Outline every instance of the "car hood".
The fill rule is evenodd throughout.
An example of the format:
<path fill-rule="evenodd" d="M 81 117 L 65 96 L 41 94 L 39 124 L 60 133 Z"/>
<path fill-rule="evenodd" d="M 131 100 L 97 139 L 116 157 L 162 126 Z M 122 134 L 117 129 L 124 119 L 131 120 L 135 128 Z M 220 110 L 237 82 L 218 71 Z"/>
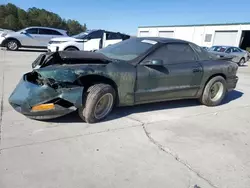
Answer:
<path fill-rule="evenodd" d="M 6 31 L 1 34 L 4 35 L 5 38 L 12 37 L 19 37 L 20 36 L 20 32 L 11 31 L 7 32 Z"/>
<path fill-rule="evenodd" d="M 59 37 L 51 39 L 52 42 L 56 42 L 69 41 L 84 41 L 82 39 L 78 39 L 71 37 Z"/>
<path fill-rule="evenodd" d="M 113 60 L 102 54 L 97 52 L 83 51 L 60 51 L 58 52 L 49 52 L 42 54 L 39 55 L 36 60 L 32 63 L 32 67 L 33 69 L 37 69 L 49 66 L 53 66 L 57 65 L 62 66 L 73 65 L 92 64 L 107 64 L 115 60 Z"/>

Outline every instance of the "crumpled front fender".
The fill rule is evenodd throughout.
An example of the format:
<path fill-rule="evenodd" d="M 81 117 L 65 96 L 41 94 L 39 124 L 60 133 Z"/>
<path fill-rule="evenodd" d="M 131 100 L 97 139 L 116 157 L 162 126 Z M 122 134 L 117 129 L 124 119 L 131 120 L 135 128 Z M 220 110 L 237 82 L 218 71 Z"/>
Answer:
<path fill-rule="evenodd" d="M 56 89 L 52 88 L 47 85 L 38 85 L 30 82 L 24 79 L 24 77 L 23 77 L 18 84 L 12 93 L 9 98 L 9 103 L 12 105 L 17 105 L 21 107 L 23 111 L 28 112 L 29 112 L 32 106 L 45 103 L 55 99 L 63 99 L 71 103 L 77 108 L 79 108 L 82 104 L 82 97 L 83 89 L 85 88 L 78 86 L 72 86 L 65 88 Z"/>

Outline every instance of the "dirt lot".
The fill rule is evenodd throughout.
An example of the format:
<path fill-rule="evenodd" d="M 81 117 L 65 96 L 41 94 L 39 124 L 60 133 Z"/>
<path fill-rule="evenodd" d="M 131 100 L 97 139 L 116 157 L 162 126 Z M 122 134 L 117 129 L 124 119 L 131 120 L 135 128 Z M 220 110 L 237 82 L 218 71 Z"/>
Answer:
<path fill-rule="evenodd" d="M 31 69 L 31 63 L 40 52 L 12 52 L 0 51 L 0 94 L 1 100 L 0 123 L 1 128 L 0 137 L 1 144 L 0 149 L 0 188 L 60 188 L 97 187 L 108 188 L 113 187 L 126 188 L 130 187 L 185 188 L 189 187 L 212 188 L 247 188 L 250 184 L 250 114 L 250 68 L 247 66 L 239 68 L 239 83 L 235 91 L 231 92 L 221 106 L 215 107 L 206 107 L 201 105 L 195 100 L 169 102 L 116 109 L 106 121 L 92 125 L 85 124 L 78 118 L 77 114 L 71 114 L 63 118 L 48 122 L 31 120 L 14 111 L 8 103 L 8 97 L 18 82 L 22 74 Z"/>

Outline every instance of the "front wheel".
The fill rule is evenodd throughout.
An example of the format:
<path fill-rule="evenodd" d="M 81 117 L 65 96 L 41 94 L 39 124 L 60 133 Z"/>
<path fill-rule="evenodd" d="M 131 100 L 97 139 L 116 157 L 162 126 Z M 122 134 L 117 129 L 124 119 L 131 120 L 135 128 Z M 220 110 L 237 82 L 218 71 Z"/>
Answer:
<path fill-rule="evenodd" d="M 111 86 L 107 84 L 97 84 L 92 86 L 91 86 L 88 91 L 89 91 L 84 108 L 79 108 L 78 112 L 81 118 L 88 123 L 95 123 L 102 120 L 107 117 L 110 112 L 112 111 L 115 101 L 116 94 L 114 88 Z"/>
<path fill-rule="evenodd" d="M 19 44 L 17 40 L 9 40 L 6 45 L 7 49 L 13 51 L 14 51 L 18 50 L 19 46 Z"/>
<path fill-rule="evenodd" d="M 220 104 L 224 98 L 226 94 L 226 82 L 224 78 L 220 76 L 216 76 L 210 80 L 209 81 L 206 85 L 202 95 L 200 99 L 200 102 L 205 105 L 208 106 L 216 106 Z"/>

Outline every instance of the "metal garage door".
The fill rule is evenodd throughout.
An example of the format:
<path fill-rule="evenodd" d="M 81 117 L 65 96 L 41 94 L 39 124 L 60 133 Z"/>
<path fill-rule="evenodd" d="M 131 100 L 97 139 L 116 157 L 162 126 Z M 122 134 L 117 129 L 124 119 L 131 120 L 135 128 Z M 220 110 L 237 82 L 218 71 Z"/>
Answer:
<path fill-rule="evenodd" d="M 149 31 L 140 31 L 140 37 L 148 37 L 149 35 Z"/>
<path fill-rule="evenodd" d="M 236 42 L 237 34 L 238 31 L 219 31 L 215 32 L 215 33 L 213 45 L 228 45 L 235 46 Z"/>
<path fill-rule="evenodd" d="M 174 37 L 174 32 L 172 31 L 159 31 L 159 37 L 172 38 Z"/>

